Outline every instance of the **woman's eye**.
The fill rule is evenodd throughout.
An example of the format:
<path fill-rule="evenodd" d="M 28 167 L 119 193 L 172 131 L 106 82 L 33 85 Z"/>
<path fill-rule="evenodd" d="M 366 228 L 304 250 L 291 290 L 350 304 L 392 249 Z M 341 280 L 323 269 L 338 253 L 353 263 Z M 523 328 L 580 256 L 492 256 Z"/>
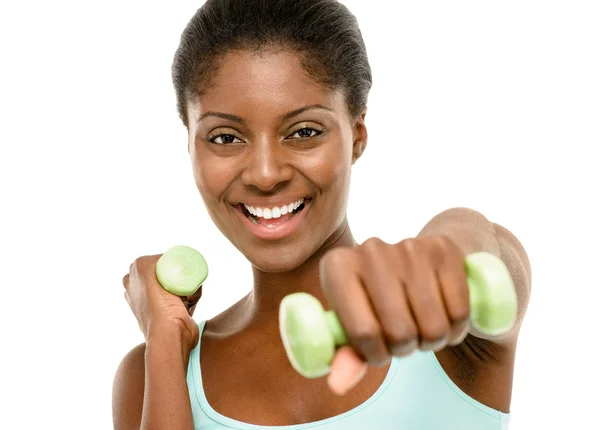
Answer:
<path fill-rule="evenodd" d="M 305 139 L 313 137 L 314 137 L 322 133 L 320 130 L 313 129 L 313 128 L 306 127 L 299 130 L 289 137 L 292 137 L 290 138 Z"/>
<path fill-rule="evenodd" d="M 241 142 L 241 140 L 230 134 L 222 134 L 209 138 L 210 143 L 221 144 L 228 144 Z"/>

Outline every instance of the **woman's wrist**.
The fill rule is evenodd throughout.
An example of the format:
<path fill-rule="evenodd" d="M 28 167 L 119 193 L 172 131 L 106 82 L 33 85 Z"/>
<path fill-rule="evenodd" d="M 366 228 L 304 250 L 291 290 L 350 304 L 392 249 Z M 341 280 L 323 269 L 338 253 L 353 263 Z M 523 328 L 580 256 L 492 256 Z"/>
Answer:
<path fill-rule="evenodd" d="M 155 323 L 151 324 L 146 335 L 146 350 L 157 348 L 161 349 L 166 348 L 172 351 L 181 351 L 184 358 L 188 357 L 190 352 L 196 345 L 198 341 L 198 329 L 195 321 L 191 320 L 193 324 L 185 323 L 182 321 L 173 321 L 162 323 Z"/>

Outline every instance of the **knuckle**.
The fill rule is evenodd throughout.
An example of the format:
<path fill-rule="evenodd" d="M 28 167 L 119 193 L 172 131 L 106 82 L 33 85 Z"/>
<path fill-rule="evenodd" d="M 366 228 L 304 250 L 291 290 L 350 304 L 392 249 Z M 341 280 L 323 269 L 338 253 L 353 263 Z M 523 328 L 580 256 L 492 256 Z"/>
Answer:
<path fill-rule="evenodd" d="M 420 260 L 426 250 L 426 248 L 422 240 L 417 239 L 413 238 L 408 238 L 399 243 L 401 252 L 407 257 L 409 261 Z"/>
<path fill-rule="evenodd" d="M 143 275 L 151 271 L 153 265 L 157 260 L 156 256 L 140 256 L 134 260 L 130 267 L 130 274 L 136 273 L 140 275 Z"/>
<path fill-rule="evenodd" d="M 437 252 L 442 260 L 448 260 L 451 262 L 455 261 L 462 265 L 463 253 L 459 246 L 449 236 L 441 235 L 440 236 L 436 236 Z"/>
<path fill-rule="evenodd" d="M 327 252 L 323 257 L 321 261 L 324 264 L 330 265 L 342 263 L 347 259 L 350 253 L 348 249 L 344 248 L 336 248 Z"/>
<path fill-rule="evenodd" d="M 390 260 L 389 256 L 393 256 L 394 251 L 394 247 L 377 238 L 370 238 L 362 244 L 359 250 L 364 264 L 371 265 L 371 267 L 378 266 Z"/>
<path fill-rule="evenodd" d="M 398 335 L 392 335 L 387 338 L 387 343 L 392 351 L 393 352 L 399 350 L 405 350 L 406 348 L 411 349 L 417 346 L 418 342 L 418 336 L 410 334 Z"/>
<path fill-rule="evenodd" d="M 395 345 L 399 345 L 406 344 L 417 338 L 418 332 L 414 324 L 398 324 L 388 329 L 386 329 L 385 336 L 389 344 Z"/>
<path fill-rule="evenodd" d="M 145 267 L 147 264 L 148 257 L 144 256 L 142 256 L 137 258 L 136 258 L 133 263 L 135 268 L 139 269 Z"/>
<path fill-rule="evenodd" d="M 135 259 L 130 266 L 130 273 L 140 272 L 143 266 L 143 257 L 139 257 Z"/>
<path fill-rule="evenodd" d="M 436 246 L 445 249 L 449 248 L 453 246 L 453 242 L 448 236 L 444 235 L 436 235 L 430 237 L 431 243 Z"/>
<path fill-rule="evenodd" d="M 442 339 L 447 336 L 450 328 L 448 323 L 441 321 L 432 321 L 425 325 L 421 331 L 421 336 L 424 340 L 431 341 L 436 341 Z"/>
<path fill-rule="evenodd" d="M 468 321 L 470 316 L 470 312 L 468 306 L 459 306 L 461 307 L 456 307 L 450 310 L 450 316 L 454 322 L 460 323 Z"/>
<path fill-rule="evenodd" d="M 352 344 L 359 353 L 370 364 L 376 366 L 382 365 L 389 360 L 390 355 L 381 336 L 381 330 L 372 327 L 367 329 L 362 329 L 353 333 L 349 336 Z"/>
<path fill-rule="evenodd" d="M 414 238 L 408 238 L 403 240 L 400 242 L 401 246 L 409 253 L 412 254 L 416 252 L 418 250 L 419 246 L 419 242 Z"/>
<path fill-rule="evenodd" d="M 367 344 L 380 337 L 381 337 L 382 333 L 381 329 L 376 325 L 372 325 L 364 324 L 356 328 L 349 333 L 349 337 L 357 344 Z"/>
<path fill-rule="evenodd" d="M 435 236 L 430 236 L 424 239 L 424 244 L 426 248 L 429 255 L 434 262 L 439 263 L 443 261 L 445 252 L 448 248 L 448 244 L 446 243 L 450 240 L 446 236 L 438 235 L 433 235 Z"/>
<path fill-rule="evenodd" d="M 372 237 L 368 239 L 360 246 L 365 250 L 370 251 L 378 251 L 380 250 L 386 245 L 384 241 L 379 238 L 375 237 Z"/>

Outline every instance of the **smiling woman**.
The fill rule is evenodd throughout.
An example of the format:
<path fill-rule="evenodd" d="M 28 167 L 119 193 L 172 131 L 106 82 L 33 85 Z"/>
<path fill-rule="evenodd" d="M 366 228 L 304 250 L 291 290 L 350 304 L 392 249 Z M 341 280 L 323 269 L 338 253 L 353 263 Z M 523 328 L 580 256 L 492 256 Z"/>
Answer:
<path fill-rule="evenodd" d="M 124 279 L 127 300 L 147 339 L 124 357 L 115 379 L 113 400 L 114 422 L 116 429 L 197 429 L 283 427 L 300 429 L 431 428 L 488 430 L 506 428 L 509 417 L 513 367 L 518 331 L 528 303 L 531 271 L 525 250 L 511 233 L 472 209 L 452 208 L 423 223 L 423 229 L 413 237 L 390 245 L 374 237 L 359 245 L 354 240 L 346 215 L 352 167 L 364 153 L 368 136 L 365 122 L 371 71 L 357 21 L 347 8 L 334 0 L 209 0 L 194 16 L 183 33 L 172 69 L 180 116 L 188 131 L 188 146 L 196 185 L 213 222 L 253 266 L 253 292 L 215 318 L 196 324 L 191 316 L 197 297 L 181 300 L 162 289 L 154 273 L 158 256 L 140 257 Z M 280 338 L 278 312 L 283 298 L 297 292 L 310 293 L 328 308 L 335 310 L 349 342 L 336 350 L 328 378 L 305 379 L 290 364 Z M 482 250 L 503 260 L 514 282 L 519 301 L 518 319 L 511 332 L 489 337 L 471 327 L 468 279 L 465 272 L 465 256 Z"/>
<path fill-rule="evenodd" d="M 211 82 L 187 107 L 190 152 L 196 182 L 211 217 L 223 234 L 256 266 L 264 270 L 279 272 L 296 268 L 321 248 L 325 248 L 340 237 L 347 225 L 343 222 L 349 189 L 351 164 L 357 159 L 366 142 L 366 130 L 362 116 L 352 118 L 342 90 L 326 90 L 307 73 L 298 54 L 277 46 L 263 47 L 259 55 L 252 50 L 235 50 L 226 55 Z M 254 208 L 256 216 L 252 216 L 247 208 Z"/>

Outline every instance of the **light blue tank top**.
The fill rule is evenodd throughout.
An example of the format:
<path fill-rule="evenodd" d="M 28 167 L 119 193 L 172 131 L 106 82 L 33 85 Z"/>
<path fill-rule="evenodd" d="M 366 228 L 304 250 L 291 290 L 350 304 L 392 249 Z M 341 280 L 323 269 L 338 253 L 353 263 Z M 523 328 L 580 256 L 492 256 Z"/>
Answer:
<path fill-rule="evenodd" d="M 416 352 L 407 357 L 393 359 L 386 377 L 376 392 L 362 404 L 342 414 L 326 419 L 304 424 L 281 426 L 265 426 L 250 424 L 235 420 L 222 415 L 213 409 L 208 402 L 203 389 L 200 358 L 200 341 L 190 356 L 187 379 L 194 421 L 196 430 L 248 429 L 325 430 L 417 430 L 504 430 L 508 429 L 510 415 L 495 410 L 473 399 L 460 390 L 447 375 L 437 360 L 433 352 Z M 206 321 L 202 321 L 199 325 L 201 337 Z"/>

